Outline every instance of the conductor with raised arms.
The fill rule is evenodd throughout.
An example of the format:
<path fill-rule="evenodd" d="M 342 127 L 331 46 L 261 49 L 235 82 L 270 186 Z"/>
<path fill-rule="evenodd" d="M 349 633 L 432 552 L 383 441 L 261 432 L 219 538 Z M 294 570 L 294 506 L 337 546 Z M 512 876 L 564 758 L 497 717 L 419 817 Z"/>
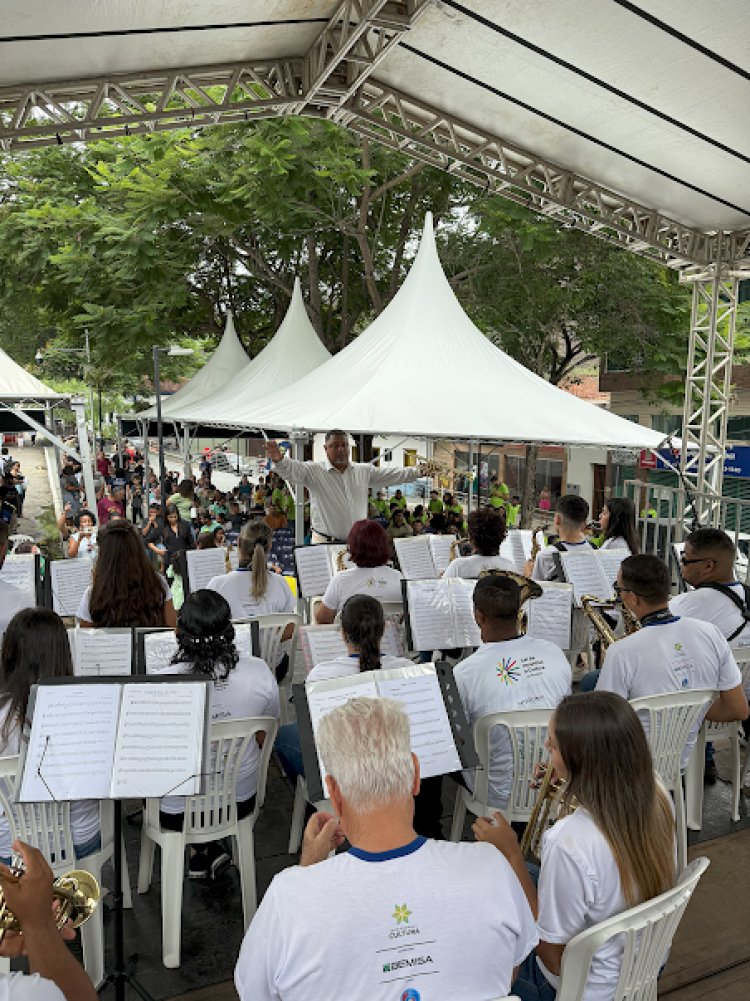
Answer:
<path fill-rule="evenodd" d="M 314 544 L 345 541 L 354 522 L 368 518 L 368 494 L 371 487 L 377 488 L 414 481 L 432 471 L 430 463 L 407 468 L 400 467 L 379 468 L 372 463 L 351 462 L 349 436 L 347 432 L 336 429 L 327 432 L 325 438 L 326 459 L 321 462 L 302 461 L 286 458 L 276 442 L 267 441 L 267 455 L 275 465 L 275 470 L 287 483 L 304 486 L 310 492 L 312 539 Z"/>

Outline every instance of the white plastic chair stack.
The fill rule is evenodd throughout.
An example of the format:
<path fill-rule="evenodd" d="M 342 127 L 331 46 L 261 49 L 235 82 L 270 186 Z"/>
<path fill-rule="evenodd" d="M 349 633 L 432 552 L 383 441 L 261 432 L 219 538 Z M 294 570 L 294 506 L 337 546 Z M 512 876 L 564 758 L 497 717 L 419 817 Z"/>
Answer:
<path fill-rule="evenodd" d="M 700 830 L 702 826 L 705 760 L 705 742 L 720 738 L 728 738 L 732 757 L 732 791 L 730 803 L 730 814 L 732 821 L 740 821 L 740 797 L 750 758 L 746 752 L 743 758 L 740 741 L 740 722 L 716 723 L 705 721 L 687 770 L 686 781 L 687 827 L 691 830 Z M 739 649 L 735 654 L 742 676 L 743 687 L 747 693 L 750 683 L 750 654 Z"/>
<path fill-rule="evenodd" d="M 279 685 L 281 719 L 282 725 L 290 721 L 289 704 L 295 666 L 295 659 L 300 627 L 303 621 L 302 616 L 296 613 L 272 613 L 255 617 L 252 621 L 258 621 L 260 632 L 261 657 L 273 672 L 278 661 L 284 631 L 289 624 L 294 625 L 294 632 L 288 643 L 287 651 L 289 659 L 289 666 L 286 676 Z"/>
<path fill-rule="evenodd" d="M 204 795 L 186 796 L 183 831 L 162 830 L 159 820 L 160 799 L 147 799 L 144 810 L 137 892 L 146 893 L 151 884 L 155 845 L 159 845 L 162 855 L 161 892 L 162 911 L 163 961 L 165 967 L 175 968 L 180 966 L 181 924 L 185 850 L 186 844 L 201 844 L 232 836 L 235 843 L 235 857 L 240 876 L 244 927 L 249 925 L 257 906 L 254 849 L 254 826 L 265 798 L 268 765 L 278 726 L 277 720 L 271 717 L 236 719 L 210 725 L 209 772 Z M 241 820 L 237 818 L 236 788 L 239 769 L 249 743 L 260 732 L 266 733 L 260 756 L 255 808 L 249 816 Z"/>
<path fill-rule="evenodd" d="M 681 918 L 701 876 L 709 864 L 708 858 L 698 858 L 685 870 L 674 888 L 649 901 L 627 910 L 578 934 L 567 945 L 563 953 L 560 980 L 555 1001 L 579 1001 L 584 995 L 585 986 L 593 956 L 604 944 L 616 936 L 623 936 L 623 952 L 619 980 L 610 1001 L 657 1001 L 657 976 L 665 961 Z"/>
<path fill-rule="evenodd" d="M 642 716 L 647 715 L 647 736 L 655 770 L 668 790 L 674 796 L 679 871 L 687 865 L 687 829 L 685 796 L 683 791 L 681 761 L 683 751 L 690 735 L 695 731 L 716 694 L 714 690 L 689 690 L 648 696 L 630 700 L 630 705 Z"/>
<path fill-rule="evenodd" d="M 474 740 L 480 767 L 476 772 L 474 793 L 458 786 L 450 835 L 450 841 L 461 841 L 467 809 L 476 816 L 486 816 L 492 809 L 488 804 L 488 789 L 490 746 L 490 734 L 495 726 L 504 726 L 509 732 L 513 756 L 513 778 L 508 806 L 501 811 L 509 822 L 525 822 L 530 818 L 538 791 L 531 787 L 534 771 L 539 763 L 547 760 L 548 756 L 545 746 L 548 725 L 553 713 L 553 708 L 532 710 L 519 710 L 488 714 L 479 718 L 474 725 Z"/>
<path fill-rule="evenodd" d="M 112 857 L 114 844 L 113 827 L 113 802 L 100 802 L 101 826 L 101 849 L 79 861 L 75 856 L 70 825 L 70 802 L 34 803 L 15 803 L 15 790 L 18 756 L 0 758 L 0 804 L 9 823 L 12 840 L 19 839 L 38 849 L 46 858 L 56 878 L 75 869 L 83 869 L 91 873 L 101 886 L 101 875 L 103 864 Z M 98 985 L 104 976 L 103 905 L 100 903 L 89 920 L 82 926 L 80 931 L 85 969 L 94 984 Z M 133 907 L 126 863 L 123 867 L 124 879 L 123 892 L 125 907 Z M 8 961 L 1 960 L 7 970 Z"/>

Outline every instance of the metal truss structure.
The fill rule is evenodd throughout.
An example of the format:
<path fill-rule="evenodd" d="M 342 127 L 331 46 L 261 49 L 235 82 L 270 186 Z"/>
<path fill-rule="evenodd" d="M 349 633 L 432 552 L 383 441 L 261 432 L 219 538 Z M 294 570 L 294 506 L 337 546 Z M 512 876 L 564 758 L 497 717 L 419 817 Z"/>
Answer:
<path fill-rule="evenodd" d="M 402 93 L 377 79 L 377 68 L 427 8 L 430 0 L 342 0 L 308 52 L 283 58 L 41 84 L 0 88 L 0 151 L 13 152 L 35 147 L 274 117 L 293 114 L 323 117 L 522 205 L 534 212 L 671 267 L 694 284 L 684 427 L 685 444 L 700 456 L 694 464 L 682 450 L 683 472 L 701 494 L 720 495 L 730 384 L 737 278 L 750 273 L 750 232 L 705 232 L 674 220 L 462 119 L 445 113 L 421 97 Z"/>

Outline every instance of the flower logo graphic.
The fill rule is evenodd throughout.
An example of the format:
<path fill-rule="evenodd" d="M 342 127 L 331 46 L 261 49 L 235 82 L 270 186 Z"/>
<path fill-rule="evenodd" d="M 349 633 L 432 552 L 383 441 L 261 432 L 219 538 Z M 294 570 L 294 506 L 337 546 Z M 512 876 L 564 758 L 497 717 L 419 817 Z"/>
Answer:
<path fill-rule="evenodd" d="M 520 671 L 516 661 L 512 657 L 501 658 L 497 666 L 497 676 L 504 684 L 509 685 L 518 680 L 520 675 Z"/>
<path fill-rule="evenodd" d="M 409 918 L 412 913 L 406 904 L 396 905 L 392 916 L 396 921 L 397 924 L 403 923 L 408 924 L 409 922 Z"/>

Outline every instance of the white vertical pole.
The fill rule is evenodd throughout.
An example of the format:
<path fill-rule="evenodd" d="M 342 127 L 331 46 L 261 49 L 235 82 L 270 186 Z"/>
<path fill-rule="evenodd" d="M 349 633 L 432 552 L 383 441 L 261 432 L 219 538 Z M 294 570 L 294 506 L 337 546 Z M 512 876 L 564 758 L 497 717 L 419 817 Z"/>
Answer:
<path fill-rule="evenodd" d="M 84 398 L 71 399 L 71 405 L 75 413 L 80 455 L 82 464 L 85 495 L 88 508 L 92 511 L 96 512 L 96 498 L 93 475 L 92 463 L 85 410 L 86 406 Z"/>

